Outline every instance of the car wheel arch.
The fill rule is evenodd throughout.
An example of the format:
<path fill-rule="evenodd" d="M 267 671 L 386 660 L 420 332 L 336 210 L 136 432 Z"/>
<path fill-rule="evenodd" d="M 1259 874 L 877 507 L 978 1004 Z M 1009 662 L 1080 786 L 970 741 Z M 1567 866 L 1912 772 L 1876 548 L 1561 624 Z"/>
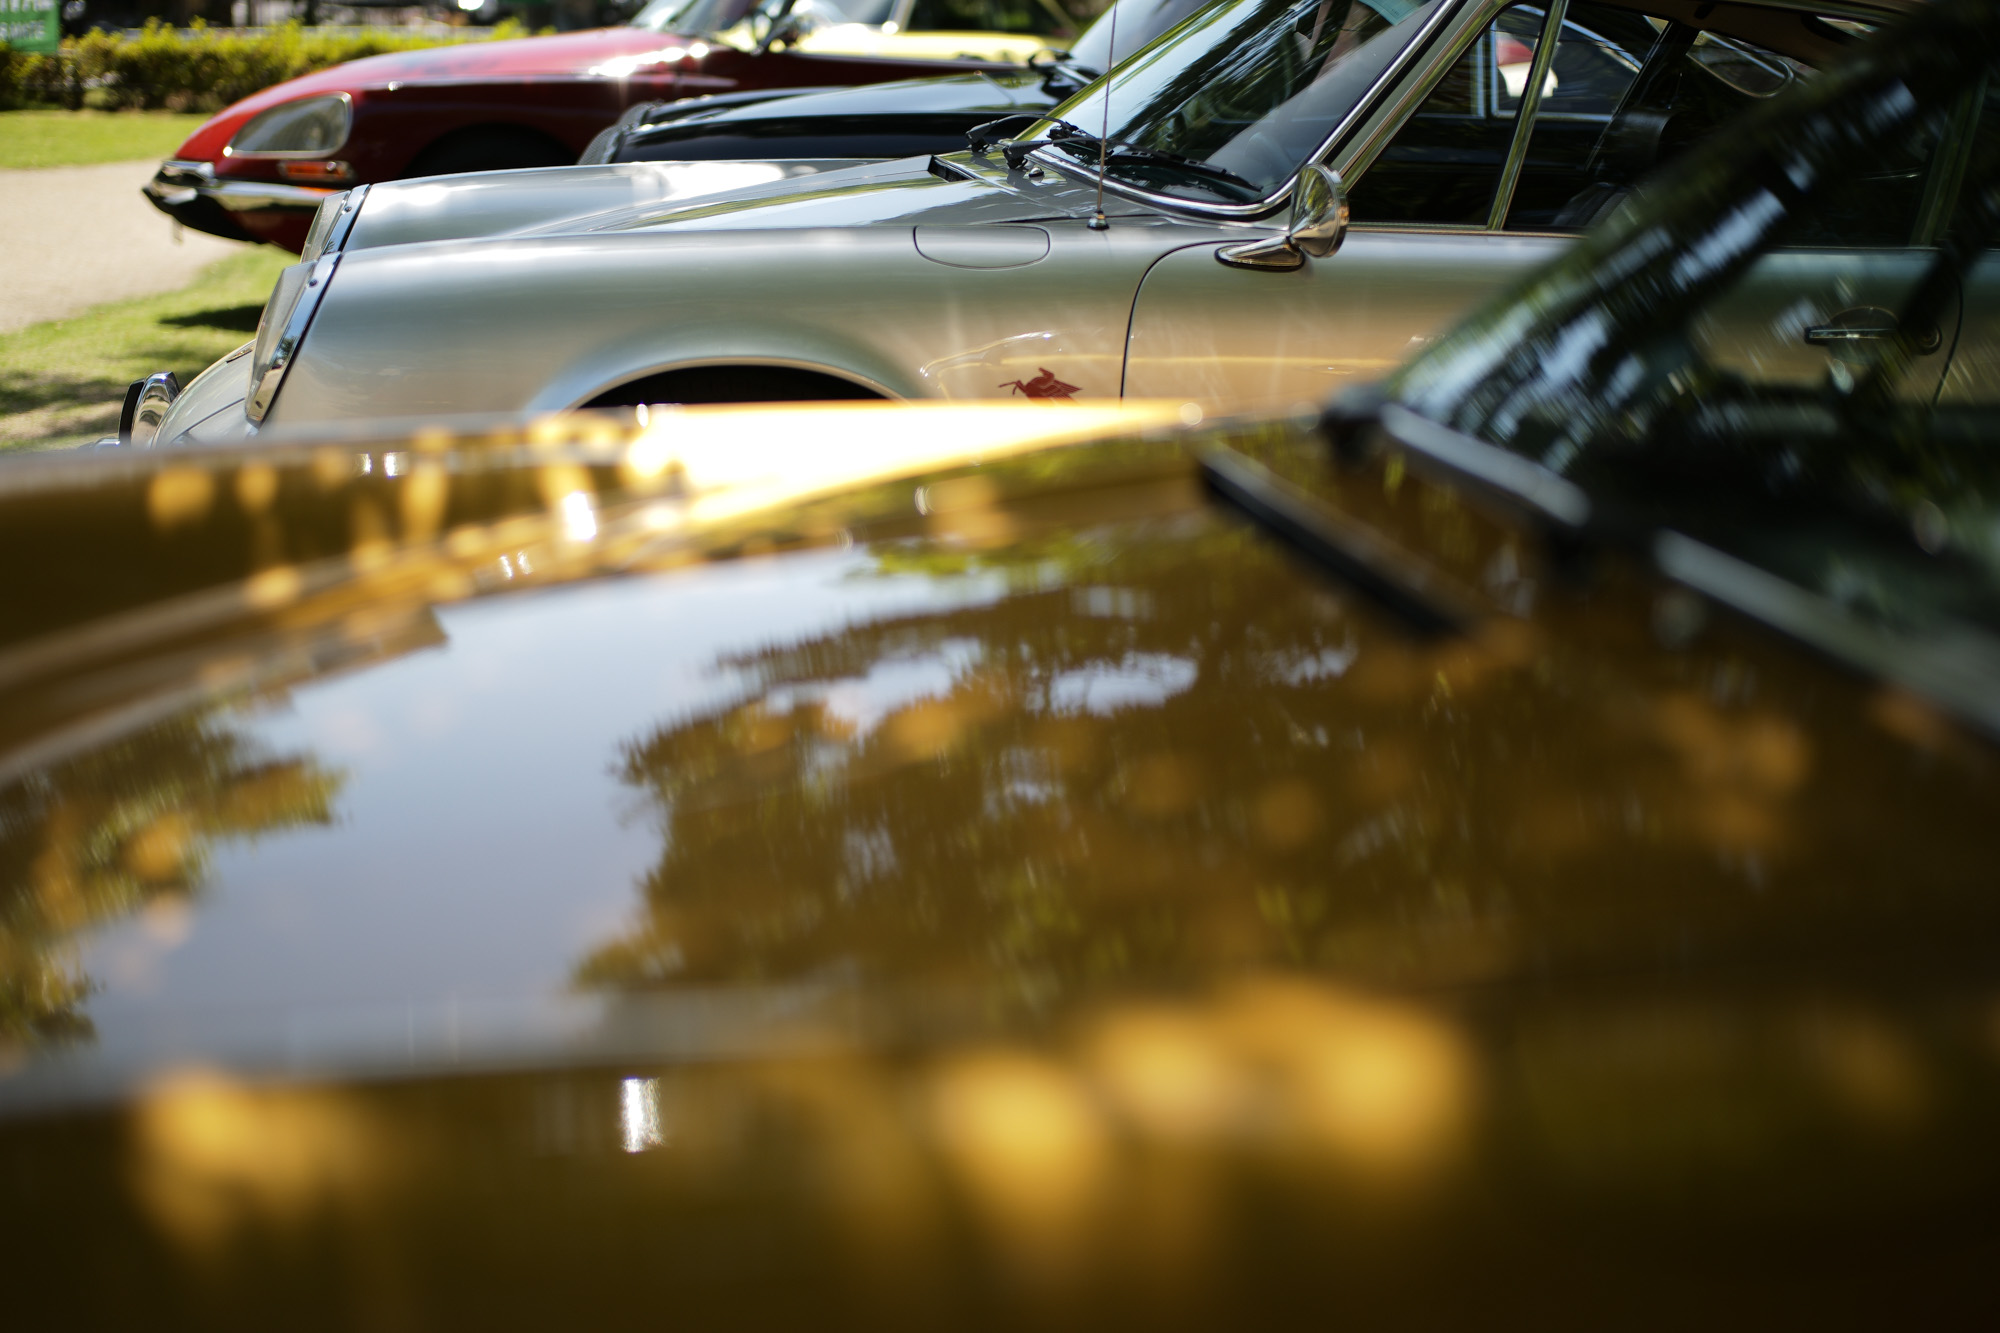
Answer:
<path fill-rule="evenodd" d="M 788 358 L 729 356 L 676 362 L 621 376 L 573 402 L 566 411 L 635 406 L 641 403 L 762 403 L 817 401 L 893 401 L 904 397 L 877 380 L 848 369 Z"/>

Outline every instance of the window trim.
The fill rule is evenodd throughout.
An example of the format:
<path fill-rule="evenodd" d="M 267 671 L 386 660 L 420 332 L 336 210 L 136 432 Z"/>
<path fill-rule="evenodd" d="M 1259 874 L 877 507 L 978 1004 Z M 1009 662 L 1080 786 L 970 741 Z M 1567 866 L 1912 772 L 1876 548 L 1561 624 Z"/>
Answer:
<path fill-rule="evenodd" d="M 1502 12 L 1517 5 L 1544 8 L 1545 34 L 1547 13 L 1559 7 L 1566 16 L 1567 0 L 1485 0 L 1466 9 L 1481 16 L 1446 41 L 1447 54 L 1389 98 L 1346 145 L 1345 159 L 1332 163 L 1351 189 L 1357 185 L 1403 129 L 1418 118 L 1418 109 L 1459 59 L 1490 36 L 1492 26 Z M 1687 25 L 1696 31 L 1763 57 L 1768 49 L 1754 38 L 1736 34 L 1727 21 L 1714 27 L 1684 16 L 1717 9 L 1731 11 L 1722 18 L 1735 19 L 1746 10 L 1811 17 L 1852 15 L 1877 25 L 1895 15 L 1921 8 L 1920 0 L 1879 0 L 1874 4 L 1857 4 L 1844 0 L 1816 4 L 1811 0 L 1596 0 L 1608 6 Z M 1506 227 L 1504 211 L 1496 225 L 1490 211 L 1487 223 L 1354 221 L 1354 229 L 1366 231 L 1422 231 L 1463 235 L 1484 234 L 1576 236 L 1575 232 Z M 1517 117 L 1509 158 L 1517 147 L 1525 154 L 1526 140 L 1542 118 L 1538 84 L 1533 124 Z M 1595 117 L 1549 114 L 1548 119 L 1589 120 Z M 1801 58 L 1771 46 L 1767 52 L 1789 59 Z M 1567 25 L 1591 32 L 1579 22 Z"/>
<path fill-rule="evenodd" d="M 1490 203 L 1487 231 L 1502 231 L 1523 169 L 1530 139 L 1539 113 L 1545 86 L 1560 45 L 1569 0 L 1546 0 L 1543 24 L 1516 116 L 1513 137 Z"/>

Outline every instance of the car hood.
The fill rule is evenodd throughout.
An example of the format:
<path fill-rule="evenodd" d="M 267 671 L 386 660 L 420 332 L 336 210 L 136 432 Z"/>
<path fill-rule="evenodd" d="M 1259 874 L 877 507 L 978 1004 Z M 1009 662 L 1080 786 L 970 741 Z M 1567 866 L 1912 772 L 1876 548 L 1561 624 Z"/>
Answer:
<path fill-rule="evenodd" d="M 791 95 L 765 96 L 746 105 L 702 106 L 700 100 L 658 104 L 657 115 L 639 123 L 716 126 L 780 120 L 913 116 L 990 112 L 994 117 L 1040 111 L 1055 104 L 1042 89 L 1042 74 L 980 73 L 820 90 Z"/>
<path fill-rule="evenodd" d="M 479 237 L 556 224 L 563 220 L 634 208 L 657 207 L 670 200 L 717 194 L 845 168 L 851 163 L 844 161 L 658 162 L 491 172 L 373 184 L 342 249 L 350 251 L 387 245 Z"/>
<path fill-rule="evenodd" d="M 1033 181 L 1002 169 L 997 161 L 968 154 L 895 160 L 784 178 L 733 190 L 724 196 L 637 204 L 523 230 L 522 235 L 609 234 L 657 229 L 700 230 L 838 227 L 905 223 L 964 224 L 1015 222 L 1088 216 L 1095 207 L 1096 193 L 1087 183 L 1052 171 Z M 1113 217 L 1151 214 L 1157 211 L 1106 195 L 1106 212 Z"/>
<path fill-rule="evenodd" d="M 248 1309 L 353 1291 L 413 1325 L 514 1324 L 539 1307 L 609 1326 L 666 1308 L 737 1327 L 1114 1326 L 1187 1272 L 1163 1327 L 1300 1326 L 1345 1300 L 1367 1326 L 1592 1328 L 1604 1309 L 1734 1314 L 1733 1326 L 1893 1324 L 1918 1293 L 1948 1327 L 1988 1294 L 2000 1081 L 1994 1078 L 1993 754 L 1774 638 L 1726 623 L 1673 650 L 1655 639 L 1655 590 L 1610 574 L 1591 586 L 1415 468 L 1332 474 L 1325 441 L 1277 422 L 1154 436 L 1161 416 L 1031 406 L 695 412 L 487 435 L 269 442 L 254 450 L 9 459 L 0 479 L 0 552 L 29 569 L 0 631 L 1 1147 L 12 1202 L 10 1305 L 28 1325 L 261 1327 Z M 1413 548 L 1480 610 L 1470 631 L 1426 638 L 1337 572 L 1404 562 Z M 1204 492 L 1197 456 L 1230 470 L 1365 553 L 1328 561 L 1319 535 L 1291 550 Z"/>

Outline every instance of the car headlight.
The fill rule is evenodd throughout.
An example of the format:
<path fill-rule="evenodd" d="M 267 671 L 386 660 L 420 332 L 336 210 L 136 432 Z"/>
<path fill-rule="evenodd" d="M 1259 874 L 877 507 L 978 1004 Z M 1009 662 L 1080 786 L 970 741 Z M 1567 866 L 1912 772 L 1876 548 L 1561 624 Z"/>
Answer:
<path fill-rule="evenodd" d="M 343 93 L 302 99 L 277 106 L 256 115 L 237 132 L 225 150 L 228 155 L 322 155 L 337 151 L 346 141 L 352 121 L 351 97 Z"/>
<path fill-rule="evenodd" d="M 294 265 L 281 272 L 260 319 L 253 348 L 250 389 L 244 412 L 253 423 L 261 423 L 272 404 L 340 258 L 337 253 Z"/>

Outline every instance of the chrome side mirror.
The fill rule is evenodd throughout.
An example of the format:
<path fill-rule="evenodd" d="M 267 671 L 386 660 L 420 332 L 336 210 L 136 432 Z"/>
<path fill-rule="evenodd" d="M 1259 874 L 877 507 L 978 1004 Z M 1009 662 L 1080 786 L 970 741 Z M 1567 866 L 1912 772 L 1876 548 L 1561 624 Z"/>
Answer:
<path fill-rule="evenodd" d="M 1292 212 L 1284 237 L 1226 246 L 1217 251 L 1217 259 L 1225 265 L 1256 269 L 1294 270 L 1303 266 L 1307 258 L 1325 258 L 1335 253 L 1343 243 L 1349 224 L 1349 202 L 1339 174 L 1320 165 L 1309 165 L 1302 170 L 1292 193 Z"/>
<path fill-rule="evenodd" d="M 118 443 L 134 447 L 150 447 L 155 441 L 159 428 L 180 391 L 177 377 L 171 372 L 161 372 L 134 383 L 128 388 L 121 416 Z"/>

